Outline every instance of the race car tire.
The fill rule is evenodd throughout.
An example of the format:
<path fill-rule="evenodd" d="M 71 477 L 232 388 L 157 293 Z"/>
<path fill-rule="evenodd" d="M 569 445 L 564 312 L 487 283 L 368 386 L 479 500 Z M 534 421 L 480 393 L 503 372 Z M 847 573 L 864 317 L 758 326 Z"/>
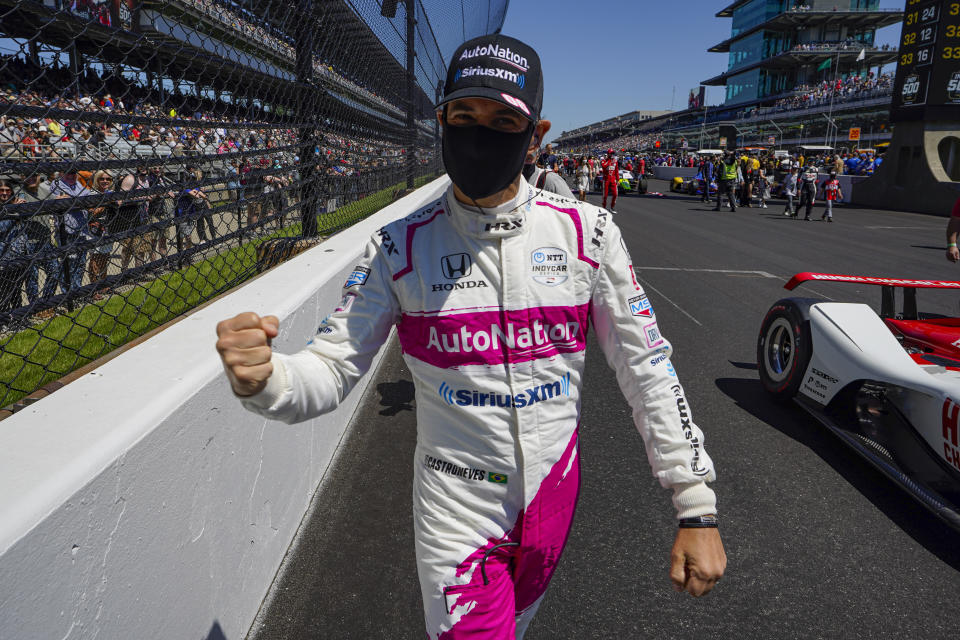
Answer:
<path fill-rule="evenodd" d="M 641 177 L 637 183 L 637 194 L 643 194 L 647 193 L 647 177 Z"/>
<path fill-rule="evenodd" d="M 780 300 L 769 309 L 762 323 L 758 338 L 757 357 L 759 375 L 763 388 L 777 400 L 785 402 L 793 398 L 798 392 L 811 357 L 812 350 L 808 311 L 810 306 L 819 301 L 815 300 L 790 298 Z"/>

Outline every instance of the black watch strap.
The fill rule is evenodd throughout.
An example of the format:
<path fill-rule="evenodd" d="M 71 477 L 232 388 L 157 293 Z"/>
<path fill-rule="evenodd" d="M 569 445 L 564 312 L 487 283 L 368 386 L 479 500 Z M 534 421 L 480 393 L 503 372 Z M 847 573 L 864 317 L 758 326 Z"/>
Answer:
<path fill-rule="evenodd" d="M 679 528 L 718 528 L 719 524 L 719 521 L 716 515 L 705 515 L 679 519 L 678 524 Z"/>

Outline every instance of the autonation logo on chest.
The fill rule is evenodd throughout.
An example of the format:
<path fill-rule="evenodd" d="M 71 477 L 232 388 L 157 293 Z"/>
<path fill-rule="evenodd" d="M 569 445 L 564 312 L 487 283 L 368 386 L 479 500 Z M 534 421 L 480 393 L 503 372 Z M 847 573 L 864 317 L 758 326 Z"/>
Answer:
<path fill-rule="evenodd" d="M 522 408 L 557 398 L 570 396 L 570 373 L 568 372 L 558 380 L 529 388 L 518 394 L 501 394 L 479 390 L 454 389 L 442 381 L 437 392 L 447 404 L 466 407 L 483 407 Z"/>

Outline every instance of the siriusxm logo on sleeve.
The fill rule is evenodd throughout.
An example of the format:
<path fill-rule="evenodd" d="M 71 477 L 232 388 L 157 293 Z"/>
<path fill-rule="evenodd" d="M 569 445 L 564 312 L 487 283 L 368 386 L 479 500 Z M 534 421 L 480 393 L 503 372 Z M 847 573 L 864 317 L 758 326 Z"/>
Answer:
<path fill-rule="evenodd" d="M 480 407 L 522 408 L 563 396 L 570 397 L 570 373 L 568 372 L 558 380 L 530 388 L 521 393 L 513 395 L 478 390 L 454 389 L 444 382 L 439 385 L 438 392 L 441 397 L 449 406 Z"/>

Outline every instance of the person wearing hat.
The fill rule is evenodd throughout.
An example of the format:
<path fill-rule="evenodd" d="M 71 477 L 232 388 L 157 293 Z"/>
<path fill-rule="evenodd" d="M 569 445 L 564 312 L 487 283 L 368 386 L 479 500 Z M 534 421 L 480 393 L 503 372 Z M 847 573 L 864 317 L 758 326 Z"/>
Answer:
<path fill-rule="evenodd" d="M 708 592 L 724 572 L 726 560 L 717 527 L 715 495 L 706 483 L 716 477 L 683 389 L 669 358 L 673 348 L 660 332 L 653 309 L 635 276 L 625 242 L 607 210 L 533 189 L 522 177 L 522 166 L 532 138 L 546 130 L 540 118 L 543 90 L 539 57 L 530 46 L 500 34 L 467 41 L 454 52 L 437 116 L 443 128 L 441 153 L 452 183 L 443 196 L 373 234 L 364 256 L 345 282 L 341 305 L 323 321 L 307 348 L 293 355 L 273 353 L 269 341 L 278 335 L 278 318 L 246 312 L 217 324 L 218 347 L 229 383 L 247 410 L 292 424 L 333 410 L 364 373 L 394 326 L 416 386 L 418 427 L 413 502 L 416 555 L 428 638 L 521 639 L 545 593 L 567 540 L 579 489 L 578 430 L 587 330 L 590 323 L 630 405 L 656 478 L 672 492 L 679 526 L 671 556 L 670 576 L 675 588 L 699 596 Z"/>

